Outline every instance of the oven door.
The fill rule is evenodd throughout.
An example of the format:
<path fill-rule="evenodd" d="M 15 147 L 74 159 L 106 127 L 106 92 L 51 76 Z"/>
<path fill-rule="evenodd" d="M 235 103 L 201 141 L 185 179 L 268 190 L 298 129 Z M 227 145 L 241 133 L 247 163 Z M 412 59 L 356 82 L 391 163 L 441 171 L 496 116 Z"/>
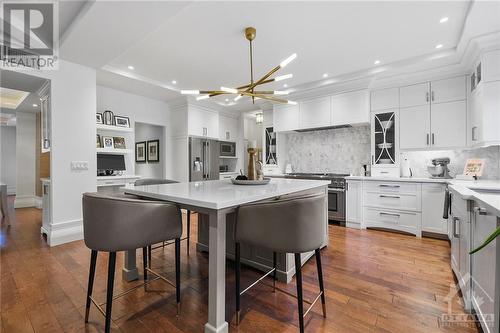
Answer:
<path fill-rule="evenodd" d="M 338 221 L 345 222 L 345 189 L 339 188 L 328 188 L 328 219 Z"/>

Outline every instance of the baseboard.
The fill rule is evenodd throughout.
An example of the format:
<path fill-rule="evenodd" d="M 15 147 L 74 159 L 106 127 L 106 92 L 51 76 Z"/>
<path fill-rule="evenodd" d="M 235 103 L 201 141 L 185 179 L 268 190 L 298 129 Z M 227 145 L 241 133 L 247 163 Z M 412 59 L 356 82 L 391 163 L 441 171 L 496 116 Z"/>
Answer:
<path fill-rule="evenodd" d="M 83 239 L 83 220 L 74 220 L 72 221 L 63 222 L 50 225 L 49 230 L 42 229 L 42 233 L 46 233 L 48 245 L 51 247 L 75 241 Z"/>
<path fill-rule="evenodd" d="M 35 196 L 20 196 L 16 195 L 14 203 L 14 208 L 20 208 L 35 207 Z"/>
<path fill-rule="evenodd" d="M 346 225 L 345 226 L 349 228 L 361 229 L 361 224 L 357 222 L 352 222 L 346 221 Z"/>
<path fill-rule="evenodd" d="M 34 198 L 35 206 L 38 209 L 42 209 L 42 197 L 35 196 Z"/>

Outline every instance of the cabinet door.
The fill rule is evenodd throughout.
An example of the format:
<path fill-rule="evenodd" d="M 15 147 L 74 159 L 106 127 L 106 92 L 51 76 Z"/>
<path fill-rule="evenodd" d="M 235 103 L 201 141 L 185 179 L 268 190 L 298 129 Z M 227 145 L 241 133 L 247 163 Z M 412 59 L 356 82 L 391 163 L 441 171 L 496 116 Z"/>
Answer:
<path fill-rule="evenodd" d="M 353 181 L 347 181 L 346 198 L 346 218 L 347 222 L 357 223 L 361 223 L 362 205 L 362 191 L 361 187 L 362 183 L 361 181 Z"/>
<path fill-rule="evenodd" d="M 331 122 L 332 126 L 351 124 L 367 123 L 370 121 L 369 98 L 368 91 L 365 90 L 356 91 L 335 95 L 331 97 Z"/>
<path fill-rule="evenodd" d="M 209 137 L 219 139 L 219 123 L 218 125 L 219 120 L 218 113 L 216 112 L 201 109 L 197 107 L 190 106 L 188 113 L 188 131 L 189 135 Z"/>
<path fill-rule="evenodd" d="M 390 88 L 388 89 L 375 90 L 371 92 L 370 105 L 371 111 L 374 111 L 395 108 L 399 108 L 399 88 Z"/>
<path fill-rule="evenodd" d="M 422 106 L 409 107 L 400 109 L 400 149 L 411 149 L 424 148 L 430 146 L 430 127 L 431 124 L 430 105 L 420 105 Z"/>
<path fill-rule="evenodd" d="M 434 148 L 466 147 L 466 101 L 455 102 L 441 103 L 432 105 L 431 110 L 431 146 Z"/>
<path fill-rule="evenodd" d="M 431 103 L 439 103 L 455 101 L 464 100 L 466 99 L 466 77 L 464 76 L 457 77 L 436 81 L 431 82 Z"/>
<path fill-rule="evenodd" d="M 400 88 L 400 107 L 409 107 L 428 104 L 430 101 L 430 85 L 427 81 L 426 83 L 417 84 Z"/>
<path fill-rule="evenodd" d="M 235 141 L 237 136 L 237 119 L 230 117 L 219 115 L 219 139 L 223 141 Z"/>
<path fill-rule="evenodd" d="M 446 185 L 442 184 L 430 184 L 422 183 L 422 230 L 425 231 L 442 234 L 447 234 L 448 229 L 447 224 L 447 220 L 442 218 L 444 203 L 444 194 Z"/>
<path fill-rule="evenodd" d="M 299 105 L 294 105 L 292 106 L 275 106 L 273 115 L 274 121 L 274 131 L 277 132 L 290 131 L 295 130 L 299 128 Z"/>
<path fill-rule="evenodd" d="M 399 164 L 399 120 L 398 109 L 391 109 L 383 111 L 371 113 L 371 154 L 372 166 L 381 166 L 385 167 L 396 166 Z M 399 170 L 397 172 L 399 175 Z"/>
<path fill-rule="evenodd" d="M 331 104 L 330 97 L 322 97 L 300 102 L 299 117 L 299 128 L 304 129 L 326 127 L 331 126 Z"/>

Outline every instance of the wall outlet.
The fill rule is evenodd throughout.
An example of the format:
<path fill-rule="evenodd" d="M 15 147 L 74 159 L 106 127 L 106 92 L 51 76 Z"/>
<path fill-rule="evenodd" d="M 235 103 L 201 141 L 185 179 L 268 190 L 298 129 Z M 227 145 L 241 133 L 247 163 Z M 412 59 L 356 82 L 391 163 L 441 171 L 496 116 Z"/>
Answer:
<path fill-rule="evenodd" d="M 72 161 L 71 164 L 71 170 L 74 171 L 79 171 L 88 170 L 88 161 Z"/>

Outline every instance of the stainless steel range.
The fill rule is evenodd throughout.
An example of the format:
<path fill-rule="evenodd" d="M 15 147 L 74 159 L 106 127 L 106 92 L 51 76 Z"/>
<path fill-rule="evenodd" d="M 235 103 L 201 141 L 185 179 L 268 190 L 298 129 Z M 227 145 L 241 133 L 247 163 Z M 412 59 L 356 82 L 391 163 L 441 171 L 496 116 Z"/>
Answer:
<path fill-rule="evenodd" d="M 328 219 L 345 223 L 345 212 L 346 211 L 345 204 L 345 191 L 346 183 L 345 178 L 348 174 L 320 173 L 293 173 L 285 175 L 285 178 L 304 179 L 312 179 L 329 180 L 330 184 L 328 187 Z"/>

